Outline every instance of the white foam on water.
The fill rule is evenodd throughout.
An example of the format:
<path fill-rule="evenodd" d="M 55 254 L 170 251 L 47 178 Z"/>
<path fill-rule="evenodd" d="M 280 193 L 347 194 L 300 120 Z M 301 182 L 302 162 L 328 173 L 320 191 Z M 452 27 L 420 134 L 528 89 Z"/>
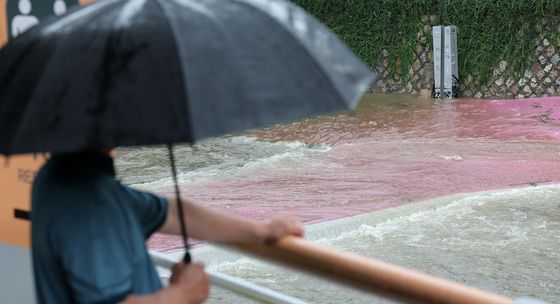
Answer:
<path fill-rule="evenodd" d="M 179 169 L 178 180 L 180 184 L 190 183 L 249 175 L 259 172 L 264 172 L 268 169 L 278 171 L 304 165 L 309 166 L 316 162 L 317 155 L 323 154 L 331 148 L 327 145 L 308 145 L 301 142 L 271 142 L 261 141 L 254 137 L 236 136 L 237 137 L 222 138 L 203 142 L 198 149 L 203 150 L 204 158 L 200 157 L 199 162 L 204 164 L 198 168 L 191 169 L 187 168 L 181 168 L 181 161 L 186 162 L 196 157 L 197 151 L 189 148 L 177 149 L 175 153 Z M 136 170 L 135 175 L 128 180 L 131 186 L 142 189 L 150 190 L 173 186 L 173 180 L 170 173 L 168 161 L 166 161 L 166 150 L 162 148 L 153 148 L 155 154 L 162 154 L 161 160 L 152 166 L 146 163 L 143 169 L 147 171 L 149 177 L 147 182 L 138 182 L 133 179 L 142 179 Z M 117 166 L 129 166 L 133 163 L 135 158 L 145 157 L 146 151 L 140 151 L 137 157 L 134 151 L 126 151 L 131 158 L 124 157 L 118 158 Z M 212 163 L 206 163 L 209 158 Z"/>
<path fill-rule="evenodd" d="M 560 211 L 560 185 L 545 185 L 535 187 L 457 194 L 423 202 L 313 225 L 306 227 L 306 238 L 315 243 L 367 256 L 513 297 L 527 295 L 536 296 L 552 303 L 560 302 L 560 291 L 549 287 L 560 285 L 560 277 L 556 276 L 560 268 Z M 273 289 L 280 289 L 294 296 L 316 303 L 390 303 L 389 301 L 377 299 L 278 267 L 211 246 L 194 250 L 194 258 L 202 260 L 214 270 L 241 277 Z M 219 304 L 223 300 L 213 299 Z"/>
<path fill-rule="evenodd" d="M 441 156 L 438 157 L 445 160 L 463 160 L 463 158 L 459 155 L 446 156 L 443 155 Z"/>
<path fill-rule="evenodd" d="M 473 244 L 495 246 L 505 246 L 524 238 L 532 231 L 547 228 L 547 220 L 540 218 L 532 218 L 530 223 L 525 223 L 521 225 L 515 225 L 515 221 L 523 222 L 529 220 L 526 212 L 516 209 L 520 206 L 507 207 L 507 202 L 515 199 L 520 196 L 537 195 L 543 191 L 559 189 L 557 185 L 546 186 L 485 192 L 455 199 L 440 206 L 436 206 L 408 214 L 389 218 L 375 224 L 363 224 L 364 220 L 368 221 L 369 216 L 358 216 L 355 220 L 354 226 L 360 223 L 359 227 L 350 230 L 348 225 L 343 225 L 343 231 L 339 231 L 338 236 L 333 237 L 331 232 L 329 236 L 318 239 L 318 242 L 331 245 L 346 239 L 365 238 L 372 238 L 379 241 L 383 241 L 389 236 L 398 237 L 409 245 L 423 246 L 426 241 L 425 237 L 429 238 L 431 233 L 454 229 L 460 234 L 440 239 L 445 243 L 452 245 L 462 244 L 466 245 Z M 476 232 L 483 233 L 489 231 L 499 231 L 507 240 L 491 240 L 484 242 L 466 238 L 464 234 Z M 481 214 L 486 204 L 491 204 L 497 208 L 501 208 L 499 212 L 505 214 L 509 214 L 512 220 L 506 221 L 500 215 L 495 218 Z M 405 213 L 407 209 L 416 209 L 416 207 L 431 204 L 431 202 L 426 202 L 395 209 Z M 531 207 L 527 203 L 524 207 Z"/>

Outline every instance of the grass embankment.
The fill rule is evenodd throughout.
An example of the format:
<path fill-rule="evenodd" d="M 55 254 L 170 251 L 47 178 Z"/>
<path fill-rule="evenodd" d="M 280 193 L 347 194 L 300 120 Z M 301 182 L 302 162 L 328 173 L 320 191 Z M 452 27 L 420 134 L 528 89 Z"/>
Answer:
<path fill-rule="evenodd" d="M 485 83 L 500 60 L 508 62 L 508 73 L 512 75 L 521 73 L 532 63 L 537 37 L 548 37 L 555 46 L 560 48 L 560 0 L 410 0 L 406 1 L 398 0 L 292 0 L 326 24 L 336 33 L 368 64 L 374 67 L 384 48 L 389 52 L 389 72 L 407 76 L 408 68 L 414 59 L 416 46 L 423 45 L 431 48 L 431 37 L 423 38 L 418 35 L 425 25 L 456 25 L 458 29 L 459 67 L 462 75 L 472 75 L 478 83 Z M 432 22 L 425 16 L 432 16 Z M 467 80 L 464 76 L 462 82 Z"/>

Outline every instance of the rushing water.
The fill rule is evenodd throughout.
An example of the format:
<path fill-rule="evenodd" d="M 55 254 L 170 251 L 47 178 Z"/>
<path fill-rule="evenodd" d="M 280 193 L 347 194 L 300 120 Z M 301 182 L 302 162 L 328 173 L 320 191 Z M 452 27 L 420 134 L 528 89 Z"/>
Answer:
<path fill-rule="evenodd" d="M 458 100 L 441 102 L 404 95 L 367 95 L 354 114 L 331 115 L 244 134 L 205 141 L 193 147 L 181 146 L 177 149 L 180 184 L 183 192 L 193 199 L 207 206 L 258 219 L 286 211 L 296 214 L 309 225 L 309 237 L 321 243 L 409 267 L 512 296 L 533 295 L 552 302 L 560 302 L 559 285 L 560 188 L 553 184 L 560 183 L 560 98 L 500 101 L 478 100 Z M 217 269 L 317 303 L 371 303 L 373 298 L 349 289 L 340 289 L 317 279 L 311 279 L 294 272 L 283 272 L 268 265 L 243 259 L 215 258 L 221 255 L 208 252 L 200 257 Z M 162 193 L 171 193 L 171 181 L 166 149 L 160 148 L 133 148 L 118 150 L 117 165 L 118 173 L 125 183 Z M 181 247 L 179 239 L 155 235 L 150 241 L 150 248 L 173 253 Z M 239 302 L 232 295 L 217 290 L 213 295 L 212 302 Z M 450 197 L 446 195 L 489 190 L 495 191 Z M 342 218 L 376 211 L 380 211 L 347 219 Z"/>
<path fill-rule="evenodd" d="M 557 303 L 560 298 L 559 260 L 560 228 L 560 185 L 550 185 L 453 196 L 389 209 L 365 215 L 313 225 L 309 229 L 309 238 L 319 245 L 349 251 L 488 290 L 511 296 L 531 296 Z M 195 251 L 195 257 L 204 261 L 213 269 L 235 276 L 244 277 L 253 282 L 307 300 L 312 303 L 389 303 L 383 300 L 292 271 L 255 260 L 209 248 Z M 212 296 L 213 303 L 236 303 L 238 298 L 228 292 L 216 290 Z"/>

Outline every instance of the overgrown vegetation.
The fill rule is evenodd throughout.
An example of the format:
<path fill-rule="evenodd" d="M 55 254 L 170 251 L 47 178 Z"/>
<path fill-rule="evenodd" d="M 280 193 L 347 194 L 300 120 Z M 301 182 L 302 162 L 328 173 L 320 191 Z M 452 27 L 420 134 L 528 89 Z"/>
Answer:
<path fill-rule="evenodd" d="M 551 43 L 559 47 L 560 41 L 560 0 L 292 0 L 326 24 L 346 42 L 370 66 L 375 66 L 384 48 L 389 52 L 389 66 L 391 73 L 400 72 L 406 76 L 408 67 L 414 59 L 416 45 L 425 45 L 431 49 L 431 32 L 423 43 L 418 35 L 426 23 L 422 23 L 422 16 L 432 16 L 432 25 L 456 25 L 458 29 L 459 66 L 461 75 L 472 75 L 478 83 L 485 83 L 500 60 L 507 60 L 509 72 L 515 74 L 522 73 L 529 65 L 533 57 L 537 38 L 545 32 L 548 25 Z M 462 83 L 467 79 L 463 76 Z"/>

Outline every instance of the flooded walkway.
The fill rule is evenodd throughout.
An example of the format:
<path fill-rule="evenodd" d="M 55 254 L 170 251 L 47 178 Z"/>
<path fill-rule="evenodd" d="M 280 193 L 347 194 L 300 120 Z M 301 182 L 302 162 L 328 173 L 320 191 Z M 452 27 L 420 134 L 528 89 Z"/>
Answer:
<path fill-rule="evenodd" d="M 331 249 L 340 249 L 434 275 L 446 279 L 511 297 L 531 296 L 552 303 L 560 303 L 560 279 L 557 275 L 560 271 L 560 216 L 559 209 L 560 185 L 540 186 L 451 195 L 430 200 L 308 226 L 308 240 Z M 286 293 L 314 303 L 342 303 L 385 304 L 393 302 L 298 272 L 210 246 L 195 249 L 193 253 L 196 261 L 204 261 L 212 270 L 247 279 L 254 283 Z M 214 287 L 210 303 L 248 303 L 244 298 Z"/>
<path fill-rule="evenodd" d="M 196 148 L 183 147 L 179 151 L 182 189 L 189 197 L 206 205 L 260 220 L 282 211 L 296 214 L 306 223 L 316 223 L 421 201 L 449 194 L 560 183 L 560 98 L 491 101 L 462 99 L 441 102 L 405 95 L 366 95 L 354 115 L 342 114 L 317 118 L 242 135 L 203 142 Z M 130 149 L 119 151 L 117 162 L 121 176 L 125 182 L 162 193 L 172 194 L 165 149 Z M 163 251 L 173 251 L 181 248 L 180 241 L 172 237 L 155 236 L 149 243 L 151 248 Z"/>
<path fill-rule="evenodd" d="M 260 219 L 281 212 L 292 212 L 308 224 L 308 239 L 318 243 L 367 256 L 513 297 L 534 296 L 552 303 L 560 302 L 559 286 L 560 218 L 560 102 L 560 97 L 522 100 L 457 100 L 441 102 L 405 95 L 366 95 L 354 115 L 343 114 L 327 116 L 244 134 L 205 141 L 195 147 L 181 146 L 177 150 L 180 183 L 184 194 L 200 203 L 240 215 Z M 212 269 L 316 303 L 392 303 L 363 293 L 227 252 L 221 253 L 210 245 L 194 250 L 195 259 L 206 263 Z M 173 195 L 166 148 L 135 148 L 118 151 L 117 172 L 125 183 L 141 188 Z M 150 248 L 179 256 L 182 246 L 179 238 L 156 235 L 149 240 Z M 213 289 L 209 303 L 249 303 L 244 299 L 219 289 Z"/>

